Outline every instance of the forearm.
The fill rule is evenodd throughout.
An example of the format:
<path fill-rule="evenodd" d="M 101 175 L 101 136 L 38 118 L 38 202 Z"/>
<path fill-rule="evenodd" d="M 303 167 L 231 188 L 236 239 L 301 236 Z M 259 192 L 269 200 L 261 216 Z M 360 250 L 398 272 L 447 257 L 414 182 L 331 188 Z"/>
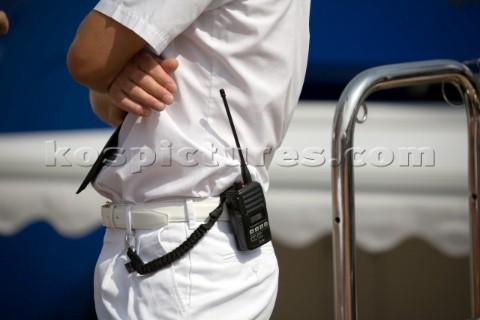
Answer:
<path fill-rule="evenodd" d="M 114 127 L 118 127 L 125 117 L 127 112 L 123 110 L 112 104 L 107 93 L 101 93 L 91 90 L 90 91 L 90 102 L 93 110 L 97 117 L 106 123 Z"/>

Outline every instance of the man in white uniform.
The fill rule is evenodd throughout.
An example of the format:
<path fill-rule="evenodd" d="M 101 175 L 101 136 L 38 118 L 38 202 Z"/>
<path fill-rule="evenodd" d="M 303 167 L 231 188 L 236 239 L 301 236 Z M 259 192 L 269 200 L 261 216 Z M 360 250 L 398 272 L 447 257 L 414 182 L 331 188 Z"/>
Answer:
<path fill-rule="evenodd" d="M 168 267 L 147 275 L 128 273 L 124 266 L 129 261 L 124 245 L 126 228 L 136 229 L 134 247 L 144 262 L 153 260 L 173 250 L 188 237 L 218 204 L 219 195 L 240 179 L 240 169 L 233 137 L 218 89 L 225 88 L 232 114 L 253 180 L 258 181 L 266 192 L 269 183 L 267 169 L 285 134 L 297 103 L 305 75 L 309 38 L 308 26 L 310 2 L 305 0 L 102 0 L 84 20 L 70 49 L 67 62 L 73 78 L 91 89 L 92 103 L 97 110 L 102 105 L 109 121 L 117 126 L 120 108 L 129 112 L 123 122 L 119 137 L 121 149 L 114 163 L 102 169 L 93 185 L 98 192 L 113 201 L 101 214 L 107 229 L 102 251 L 97 264 L 95 279 L 95 302 L 99 319 L 268 319 L 273 309 L 278 285 L 278 268 L 271 242 L 251 251 L 237 251 L 227 215 L 223 216 L 201 241 L 183 257 Z M 163 224 L 148 223 L 159 211 L 170 218 Z M 146 51 L 167 60 L 154 60 Z"/>

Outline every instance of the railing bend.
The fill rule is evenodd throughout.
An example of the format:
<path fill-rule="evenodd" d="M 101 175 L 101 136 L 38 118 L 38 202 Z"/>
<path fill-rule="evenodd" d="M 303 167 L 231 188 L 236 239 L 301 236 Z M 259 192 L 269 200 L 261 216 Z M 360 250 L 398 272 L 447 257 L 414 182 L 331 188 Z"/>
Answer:
<path fill-rule="evenodd" d="M 358 111 L 364 104 L 370 94 L 379 90 L 424 84 L 445 83 L 453 83 L 460 91 L 466 108 L 468 127 L 468 157 L 470 233 L 471 246 L 470 257 L 471 285 L 471 308 L 472 320 L 480 320 L 480 217 L 479 213 L 480 165 L 479 154 L 480 132 L 480 110 L 479 85 L 472 71 L 465 64 L 452 60 L 433 60 L 427 61 L 387 65 L 366 70 L 352 79 L 344 90 L 338 102 L 334 118 L 332 137 L 332 180 L 333 222 L 334 286 L 335 320 L 357 320 L 357 313 L 355 251 L 355 212 L 354 191 L 353 152 L 348 152 L 353 146 L 354 129 Z"/>

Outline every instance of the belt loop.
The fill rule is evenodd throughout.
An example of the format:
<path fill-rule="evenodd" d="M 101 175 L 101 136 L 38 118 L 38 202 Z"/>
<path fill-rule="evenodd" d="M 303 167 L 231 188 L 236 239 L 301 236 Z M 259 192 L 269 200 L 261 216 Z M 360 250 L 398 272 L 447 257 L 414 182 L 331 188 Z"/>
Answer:
<path fill-rule="evenodd" d="M 187 199 L 185 200 L 186 204 L 185 209 L 186 207 L 186 213 L 188 217 L 188 222 L 189 228 L 190 230 L 194 230 L 196 227 L 196 223 L 195 212 L 192 199 Z"/>
<path fill-rule="evenodd" d="M 115 208 L 115 204 L 111 204 L 113 205 L 110 205 L 110 213 L 107 217 L 109 221 L 109 226 L 115 228 L 115 212 L 114 214 Z"/>

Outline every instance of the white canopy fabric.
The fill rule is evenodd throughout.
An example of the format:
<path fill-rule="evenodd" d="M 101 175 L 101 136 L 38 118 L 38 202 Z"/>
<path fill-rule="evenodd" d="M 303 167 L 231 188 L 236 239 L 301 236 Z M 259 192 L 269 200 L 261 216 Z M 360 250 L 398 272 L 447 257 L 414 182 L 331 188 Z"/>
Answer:
<path fill-rule="evenodd" d="M 355 126 L 355 168 L 356 234 L 358 246 L 371 252 L 380 252 L 389 250 L 409 237 L 421 238 L 448 256 L 462 256 L 468 254 L 469 246 L 468 206 L 467 139 L 466 113 L 463 107 L 455 108 L 443 104 L 370 102 L 367 122 Z M 112 130 L 100 130 L 0 134 L 0 235 L 14 235 L 29 224 L 39 220 L 46 220 L 61 234 L 67 237 L 80 237 L 100 227 L 99 207 L 106 201 L 90 187 L 78 196 L 75 191 Z M 299 248 L 310 245 L 320 238 L 329 235 L 332 227 L 331 170 L 331 136 L 335 102 L 301 102 L 282 147 L 278 150 L 270 167 L 271 183 L 267 195 L 268 210 L 275 239 L 285 245 Z"/>

